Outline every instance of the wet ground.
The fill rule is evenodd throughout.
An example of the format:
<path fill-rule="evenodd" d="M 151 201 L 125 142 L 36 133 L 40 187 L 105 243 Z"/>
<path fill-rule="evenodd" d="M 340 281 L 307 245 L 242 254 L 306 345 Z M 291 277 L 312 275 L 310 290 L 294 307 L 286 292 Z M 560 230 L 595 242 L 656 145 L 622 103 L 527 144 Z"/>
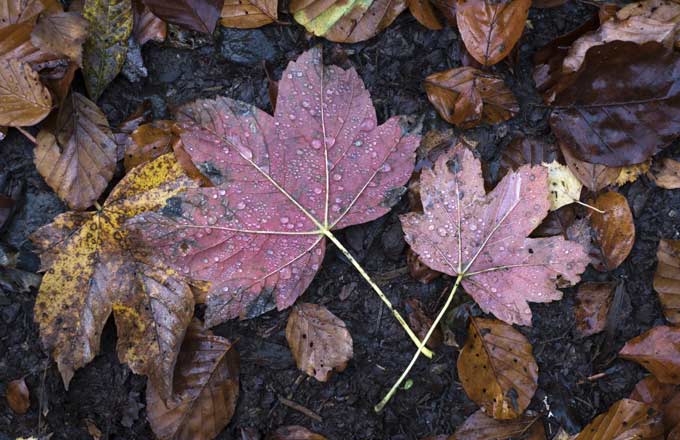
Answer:
<path fill-rule="evenodd" d="M 226 323 L 214 329 L 217 334 L 237 340 L 241 359 L 241 395 L 235 417 L 219 439 L 238 439 L 242 428 L 252 428 L 264 434 L 281 425 L 300 424 L 333 440 L 368 439 L 416 440 L 431 434 L 451 434 L 476 407 L 464 394 L 455 369 L 456 347 L 440 347 L 433 361 L 420 360 L 412 372 L 413 387 L 398 394 L 382 414 L 373 413 L 373 408 L 411 359 L 414 346 L 369 287 L 334 248 L 330 247 L 321 270 L 301 301 L 321 303 L 346 322 L 354 340 L 354 357 L 346 371 L 321 384 L 297 371 L 283 336 L 288 312 L 271 313 L 251 321 Z M 185 39 L 186 48 L 149 43 L 142 52 L 149 76 L 135 84 L 119 76 L 98 102 L 114 126 L 146 99 L 152 101 L 155 118 L 169 117 L 177 105 L 199 98 L 222 94 L 270 110 L 263 57 L 279 76 L 286 63 L 314 44 L 323 44 L 326 62 L 356 67 L 372 95 L 380 120 L 396 114 L 410 115 L 426 129 L 446 127 L 427 100 L 420 82 L 426 75 L 460 65 L 460 40 L 455 30 L 427 31 L 406 12 L 387 30 L 365 44 L 341 45 L 309 38 L 296 23 L 249 31 L 219 29 L 214 40 Z M 0 267 L 0 395 L 9 380 L 24 376 L 31 392 L 31 407 L 26 415 L 16 415 L 0 399 L 0 439 L 53 433 L 52 440 L 90 439 L 88 421 L 99 427 L 103 439 L 149 439 L 153 437 L 145 418 L 144 401 L 145 380 L 118 363 L 115 353 L 115 330 L 111 321 L 104 332 L 101 355 L 76 374 L 67 393 L 55 367 L 40 348 L 32 311 L 37 290 L 17 287 L 36 271 L 39 263 L 26 236 L 65 209 L 37 173 L 32 163 L 32 145 L 14 131 L 0 145 L 0 183 L 21 193 L 16 213 L 0 235 L 0 244 L 19 249 L 17 267 L 28 273 L 18 278 Z M 655 253 L 659 238 L 680 238 L 680 191 L 661 191 L 644 178 L 622 188 L 635 214 L 637 239 L 630 257 L 612 274 L 600 274 L 589 268 L 584 280 L 620 280 L 624 286 L 617 298 L 616 327 L 590 338 L 579 338 L 574 328 L 574 290 L 566 289 L 564 301 L 532 306 L 535 327 L 520 329 L 532 343 L 540 372 L 539 388 L 529 408 L 543 413 L 549 439 L 560 426 L 574 433 L 619 398 L 625 397 L 645 372 L 634 364 L 616 359 L 616 353 L 626 340 L 664 321 L 651 281 L 656 263 Z M 521 103 L 521 114 L 506 123 L 465 131 L 467 137 L 479 142 L 478 150 L 485 161 L 498 160 L 499 151 L 518 135 L 533 135 L 551 141 L 546 109 L 534 106 L 541 103 L 531 79 L 531 55 L 545 43 L 585 22 L 597 9 L 589 4 L 571 3 L 549 10 L 531 9 L 531 28 L 525 31 L 514 63 L 504 62 L 492 69 L 503 76 Z M 407 210 L 405 199 L 387 217 L 343 231 L 340 237 L 381 285 L 390 300 L 403 310 L 406 298 L 419 298 L 432 316 L 442 302 L 442 294 L 452 283 L 444 277 L 424 286 L 403 272 L 406 262 L 404 242 L 397 215 Z M 319 422 L 281 403 L 279 397 L 288 398 L 321 416 Z M 466 321 L 462 318 L 448 320 L 459 342 L 463 341 Z M 662 153 L 677 159 L 680 155 L 679 144 Z M 587 380 L 595 373 L 605 373 L 601 379 Z"/>

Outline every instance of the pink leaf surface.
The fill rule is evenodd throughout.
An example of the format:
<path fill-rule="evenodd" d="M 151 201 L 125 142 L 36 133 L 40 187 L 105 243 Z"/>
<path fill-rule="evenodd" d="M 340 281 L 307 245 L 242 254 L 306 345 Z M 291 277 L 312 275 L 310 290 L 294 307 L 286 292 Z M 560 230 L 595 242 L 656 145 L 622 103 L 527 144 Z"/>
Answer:
<path fill-rule="evenodd" d="M 558 276 L 574 285 L 590 260 L 580 244 L 564 240 L 561 236 L 542 238 L 528 238 L 529 234 L 539 225 L 549 211 L 547 172 L 544 167 L 526 165 L 513 172 L 508 173 L 491 193 L 485 194 L 480 162 L 461 144 L 438 159 L 433 170 L 423 170 L 421 177 L 421 195 L 424 213 L 410 213 L 401 217 L 406 240 L 424 263 L 433 269 L 454 276 L 463 275 L 462 285 L 483 310 L 510 324 L 531 325 L 531 311 L 527 302 L 548 302 L 561 299 L 562 293 L 554 286 Z"/>
<path fill-rule="evenodd" d="M 369 94 L 354 69 L 344 70 L 335 66 L 323 67 L 320 49 L 311 49 L 289 64 L 280 81 L 275 116 L 270 115 L 252 106 L 223 97 L 212 100 L 199 100 L 180 109 L 177 120 L 183 128 L 182 140 L 193 161 L 215 186 L 191 191 L 171 201 L 161 212 L 137 217 L 129 225 L 145 241 L 157 247 L 178 269 L 195 277 L 212 282 L 212 289 L 208 296 L 206 318 L 210 326 L 235 317 L 246 318 L 257 316 L 275 307 L 280 310 L 292 305 L 310 283 L 322 262 L 328 231 L 370 221 L 384 215 L 405 191 L 403 187 L 412 172 L 419 136 L 407 135 L 396 116 L 379 126 Z"/>

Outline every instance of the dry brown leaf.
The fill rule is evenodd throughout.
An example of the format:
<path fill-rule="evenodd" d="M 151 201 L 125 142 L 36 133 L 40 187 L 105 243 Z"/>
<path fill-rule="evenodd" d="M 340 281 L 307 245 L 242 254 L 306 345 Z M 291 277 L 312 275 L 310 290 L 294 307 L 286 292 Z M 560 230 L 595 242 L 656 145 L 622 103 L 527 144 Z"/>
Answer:
<path fill-rule="evenodd" d="M 654 288 L 658 294 L 666 319 L 673 325 L 680 325 L 680 240 L 660 240 L 657 251 L 658 264 L 654 275 L 653 284 Z"/>
<path fill-rule="evenodd" d="M 320 435 L 308 430 L 307 428 L 297 425 L 292 425 L 290 426 L 280 427 L 266 437 L 266 440 L 326 440 L 326 437 Z"/>
<path fill-rule="evenodd" d="M 405 301 L 405 303 L 408 321 L 410 326 L 413 330 L 420 340 L 424 340 L 429 330 L 433 323 L 433 319 L 427 315 L 421 302 L 416 298 L 410 298 Z M 426 345 L 433 350 L 440 346 L 443 341 L 443 335 L 440 328 L 436 327 L 430 337 Z"/>
<path fill-rule="evenodd" d="M 30 394 L 24 379 L 20 378 L 9 382 L 6 386 L 6 398 L 9 406 L 16 414 L 25 414 L 28 410 L 30 406 Z"/>
<path fill-rule="evenodd" d="M 663 440 L 663 425 L 661 421 L 661 415 L 652 408 L 643 403 L 628 399 L 622 399 L 611 406 L 607 412 L 598 416 L 577 435 L 575 440 L 623 440 L 627 439 L 650 440 Z"/>
<path fill-rule="evenodd" d="M 407 0 L 408 7 L 411 13 L 416 19 L 420 23 L 427 28 L 431 30 L 439 30 L 443 28 L 443 26 L 439 19 L 435 9 L 430 0 Z"/>
<path fill-rule="evenodd" d="M 432 269 L 422 262 L 416 253 L 409 247 L 407 250 L 406 258 L 410 276 L 423 284 L 428 284 L 441 276 L 442 273 Z"/>
<path fill-rule="evenodd" d="M 54 133 L 44 129 L 38 133 L 34 160 L 36 167 L 51 188 L 73 209 L 85 209 L 91 206 L 106 188 L 115 170 L 117 158 L 117 147 L 105 116 L 94 102 L 74 91 L 64 102 L 57 117 L 56 129 Z"/>
<path fill-rule="evenodd" d="M 212 334 L 209 330 L 203 329 L 199 322 L 195 321 L 188 328 L 177 363 L 173 386 L 174 394 L 166 403 L 153 385 L 147 385 L 147 415 L 150 425 L 159 440 L 212 440 L 226 427 L 234 413 L 239 394 L 239 357 L 232 343 L 226 339 Z"/>
<path fill-rule="evenodd" d="M 667 432 L 680 423 L 680 386 L 671 384 L 665 384 L 658 381 L 655 377 L 650 375 L 638 382 L 635 387 L 629 398 L 647 404 L 662 414 L 664 426 Z"/>
<path fill-rule="evenodd" d="M 0 3 L 0 28 L 8 26 L 12 24 L 29 21 L 37 17 L 42 13 L 53 13 L 62 12 L 63 9 L 57 0 L 2 0 Z"/>
<path fill-rule="evenodd" d="M 619 356 L 625 359 L 634 361 L 640 364 L 656 376 L 660 382 L 668 384 L 680 384 L 680 328 L 667 326 L 658 326 L 628 341 L 619 353 Z"/>
<path fill-rule="evenodd" d="M 167 36 L 167 23 L 151 12 L 147 6 L 140 0 L 133 0 L 133 36 L 140 46 L 149 41 L 164 42 Z"/>
<path fill-rule="evenodd" d="M 309 303 L 302 303 L 295 306 L 290 314 L 286 328 L 286 337 L 293 356 L 299 369 L 304 372 L 322 382 L 327 381 L 334 370 L 342 372 L 353 355 L 352 338 L 344 322 L 334 315 L 323 306 Z"/>
<path fill-rule="evenodd" d="M 591 205 L 605 213 L 603 214 L 590 209 L 590 218 L 596 241 L 602 253 L 602 264 L 595 264 L 595 268 L 601 271 L 611 271 L 620 265 L 627 257 L 632 249 L 635 239 L 635 226 L 631 210 L 625 197 L 617 192 L 610 191 L 599 195 Z"/>
<path fill-rule="evenodd" d="M 652 172 L 647 175 L 654 181 L 657 186 L 666 189 L 680 189 L 680 162 L 668 158 L 664 158 L 659 167 L 654 167 Z"/>
<path fill-rule="evenodd" d="M 582 336 L 589 336 L 600 332 L 605 329 L 608 314 L 616 284 L 612 282 L 586 282 L 579 285 L 576 295 L 576 308 L 575 312 L 576 328 Z"/>
<path fill-rule="evenodd" d="M 647 173 L 651 164 L 651 158 L 644 162 L 639 164 L 631 165 L 620 167 L 619 175 L 618 176 L 614 183 L 618 186 L 622 186 L 628 183 L 634 182 L 638 179 L 641 174 Z"/>
<path fill-rule="evenodd" d="M 617 180 L 621 172 L 621 167 L 609 167 L 604 165 L 587 163 L 578 159 L 572 155 L 569 149 L 562 146 L 561 150 L 567 164 L 574 174 L 581 182 L 584 186 L 593 192 L 598 192 L 606 187 L 614 184 Z"/>
<path fill-rule="evenodd" d="M 424 82 L 424 86 L 430 101 L 435 107 L 442 118 L 448 122 L 463 128 L 469 128 L 477 125 L 482 122 L 493 124 L 507 120 L 516 115 L 519 110 L 519 106 L 513 94 L 505 85 L 502 78 L 471 67 L 461 67 L 433 74 L 427 77 Z"/>
<path fill-rule="evenodd" d="M 260 27 L 274 22 L 278 20 L 278 15 L 277 10 L 278 4 L 278 0 L 225 0 L 221 13 L 220 23 L 226 27 L 246 29 Z"/>
<path fill-rule="evenodd" d="M 497 420 L 486 415 L 482 409 L 480 409 L 467 418 L 463 424 L 456 430 L 454 435 L 449 438 L 449 440 L 504 440 L 512 438 L 517 438 L 528 432 L 536 423 L 541 423 L 540 418 L 526 415 L 520 417 L 512 420 Z"/>
<path fill-rule="evenodd" d="M 0 59 L 0 125 L 15 127 L 35 125 L 48 115 L 52 107 L 52 100 L 48 89 L 40 83 L 39 75 L 27 64 L 14 60 L 7 61 Z"/>
<path fill-rule="evenodd" d="M 79 68 L 77 64 L 73 62 L 69 62 L 64 74 L 61 78 L 44 80 L 44 83 L 48 89 L 52 92 L 56 107 L 61 107 L 66 98 L 68 97 L 75 74 Z"/>
<path fill-rule="evenodd" d="M 678 424 L 668 435 L 666 438 L 666 440 L 680 440 L 680 424 Z"/>
<path fill-rule="evenodd" d="M 88 34 L 88 22 L 79 13 L 66 12 L 44 16 L 40 18 L 31 35 L 31 41 L 33 45 L 43 50 L 64 55 L 68 57 L 73 61 L 80 66 L 82 65 L 82 46 Z"/>
<path fill-rule="evenodd" d="M 173 122 L 168 120 L 158 120 L 150 123 L 141 125 L 133 131 L 130 137 L 131 142 L 127 147 L 125 152 L 124 165 L 127 171 L 142 163 L 147 162 L 171 151 L 173 138 L 172 129 Z"/>
<path fill-rule="evenodd" d="M 534 359 L 531 346 L 527 339 L 510 325 L 498 320 L 471 317 L 467 340 L 458 358 L 457 365 L 459 378 L 467 395 L 484 409 L 486 414 L 496 419 L 504 420 L 517 418 L 522 414 L 530 402 L 537 387 L 538 367 Z"/>
<path fill-rule="evenodd" d="M 45 68 L 51 68 L 66 65 L 68 61 L 66 57 L 37 48 L 31 41 L 31 35 L 34 28 L 34 21 L 27 21 L 18 23 L 0 29 L 0 60 L 9 60 L 14 59 L 22 62 L 29 63 L 34 70 L 39 71 Z"/>

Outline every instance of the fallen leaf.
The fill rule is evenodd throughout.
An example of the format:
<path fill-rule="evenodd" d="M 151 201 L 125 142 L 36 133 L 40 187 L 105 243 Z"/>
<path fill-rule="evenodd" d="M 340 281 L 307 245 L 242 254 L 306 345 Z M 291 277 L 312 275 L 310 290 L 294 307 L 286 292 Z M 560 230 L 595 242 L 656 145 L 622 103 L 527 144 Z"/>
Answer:
<path fill-rule="evenodd" d="M 443 26 L 439 19 L 434 7 L 430 0 L 407 0 L 408 7 L 411 13 L 416 19 L 420 23 L 427 28 L 431 30 L 439 30 L 443 28 Z"/>
<path fill-rule="evenodd" d="M 409 247 L 406 254 L 407 260 L 407 264 L 410 276 L 423 284 L 428 284 L 441 276 L 441 272 L 436 271 L 430 268 L 422 262 L 416 253 Z"/>
<path fill-rule="evenodd" d="M 48 89 L 52 92 L 56 107 L 61 107 L 71 91 L 71 85 L 75 76 L 75 74 L 79 69 L 78 65 L 73 62 L 69 62 L 64 74 L 61 78 L 55 79 L 48 79 L 44 81 L 44 83 Z"/>
<path fill-rule="evenodd" d="M 676 385 L 660 383 L 654 376 L 648 376 L 636 384 L 629 398 L 647 404 L 662 414 L 665 430 L 669 431 L 680 423 L 680 386 Z"/>
<path fill-rule="evenodd" d="M 433 170 L 423 170 L 421 176 L 421 195 L 425 214 L 410 213 L 400 217 L 406 240 L 424 263 L 433 269 L 454 276 L 463 275 L 462 286 L 485 311 L 508 323 L 531 325 L 531 313 L 527 301 L 546 302 L 560 299 L 563 295 L 554 285 L 559 276 L 565 283 L 575 284 L 588 263 L 589 259 L 581 246 L 565 240 L 559 236 L 544 238 L 527 238 L 549 212 L 547 171 L 544 167 L 524 165 L 514 172 L 509 172 L 490 194 L 485 194 L 480 163 L 471 152 L 460 145 L 438 159 Z M 516 289 L 517 284 L 525 287 L 520 290 Z"/>
<path fill-rule="evenodd" d="M 63 13 L 53 14 L 41 17 L 32 32 L 31 37 L 31 41 L 33 45 L 43 50 L 64 55 L 80 66 L 82 65 L 82 46 L 88 35 L 88 21 L 83 18 L 79 13 L 64 12 Z"/>
<path fill-rule="evenodd" d="M 88 433 L 89 433 L 93 440 L 100 440 L 102 437 L 102 433 L 101 431 L 93 421 L 89 419 L 85 419 L 85 424 L 87 428 Z"/>
<path fill-rule="evenodd" d="M 410 298 L 405 301 L 407 315 L 410 326 L 421 341 L 424 340 L 430 328 L 433 324 L 433 319 L 428 316 L 425 312 L 422 303 L 416 298 Z M 443 343 L 443 334 L 438 326 L 433 332 L 425 345 L 434 350 Z"/>
<path fill-rule="evenodd" d="M 124 163 L 126 171 L 130 171 L 134 167 L 172 151 L 171 143 L 173 139 L 172 128 L 173 122 L 166 120 L 158 120 L 150 123 L 141 125 L 130 134 L 131 142 L 126 149 Z"/>
<path fill-rule="evenodd" d="M 579 287 L 575 297 L 576 301 L 576 308 L 575 312 L 576 328 L 581 336 L 590 336 L 598 333 L 604 330 L 607 322 L 607 318 L 616 284 L 612 282 L 587 282 L 579 285 Z"/>
<path fill-rule="evenodd" d="M 326 437 L 312 432 L 306 428 L 298 425 L 292 425 L 278 428 L 267 436 L 265 440 L 326 440 Z"/>
<path fill-rule="evenodd" d="M 522 35 L 531 5 L 531 0 L 505 0 L 496 2 L 489 0 L 458 0 L 456 8 L 456 18 L 461 37 L 469 53 L 480 63 L 485 66 L 496 64 L 508 55 Z"/>
<path fill-rule="evenodd" d="M 224 0 L 175 0 L 171 1 L 163 0 L 143 0 L 144 4 L 158 17 L 167 22 L 192 30 L 208 34 L 212 34 L 215 28 L 221 12 Z"/>
<path fill-rule="evenodd" d="M 680 189 L 680 162 L 667 158 L 663 158 L 660 167 L 654 167 L 653 172 L 648 174 L 657 186 L 666 189 Z"/>
<path fill-rule="evenodd" d="M 666 438 L 666 440 L 680 440 L 680 424 L 678 424 L 668 435 Z"/>
<path fill-rule="evenodd" d="M 653 374 L 660 382 L 668 384 L 680 384 L 680 328 L 665 326 L 657 326 L 642 334 L 628 341 L 620 351 L 619 356 L 625 359 L 637 362 Z"/>
<path fill-rule="evenodd" d="M 5 61 L 14 60 L 29 64 L 36 71 L 64 66 L 68 63 L 68 59 L 62 55 L 53 53 L 37 48 L 31 41 L 31 35 L 34 28 L 33 20 L 24 22 L 18 23 L 0 29 L 0 59 Z"/>
<path fill-rule="evenodd" d="M 407 8 L 407 0 L 390 1 L 386 0 L 366 0 L 361 2 L 356 0 L 348 2 L 335 0 L 322 3 L 318 3 L 313 0 L 292 0 L 289 6 L 290 12 L 298 23 L 305 27 L 308 32 L 335 42 L 354 43 L 366 40 L 376 35 L 391 24 L 398 15 Z"/>
<path fill-rule="evenodd" d="M 482 122 L 492 124 L 508 120 L 516 115 L 519 111 L 519 106 L 514 96 L 500 77 L 486 73 L 471 67 L 461 67 L 433 74 L 427 77 L 424 82 L 424 86 L 430 101 L 435 107 L 442 118 L 448 122 L 463 128 L 469 128 L 477 125 Z"/>
<path fill-rule="evenodd" d="M 597 193 L 608 186 L 615 184 L 621 172 L 622 167 L 610 167 L 603 165 L 588 163 L 580 160 L 573 156 L 569 148 L 562 146 L 561 151 L 569 168 L 584 186 L 593 192 Z"/>
<path fill-rule="evenodd" d="M 52 100 L 48 89 L 41 84 L 37 73 L 27 64 L 14 60 L 6 61 L 0 59 L 0 125 L 15 127 L 35 125 L 46 117 L 51 110 Z"/>
<path fill-rule="evenodd" d="M 148 375 L 151 382 L 166 398 L 170 393 L 175 362 L 183 336 L 193 314 L 194 301 L 191 287 L 183 277 L 160 264 L 156 255 L 132 242 L 122 227 L 126 219 L 142 212 L 163 207 L 164 201 L 197 184 L 187 177 L 171 155 L 165 155 L 128 173 L 113 190 L 102 207 L 95 212 L 72 211 L 57 216 L 54 222 L 41 228 L 30 237 L 41 256 L 41 270 L 46 270 L 35 305 L 35 318 L 39 325 L 41 339 L 56 361 L 66 388 L 76 370 L 87 364 L 99 351 L 101 331 L 113 309 L 118 333 L 118 357 L 136 373 Z"/>
<path fill-rule="evenodd" d="M 551 8 L 560 6 L 566 3 L 567 0 L 532 0 L 532 7 L 544 9 L 547 8 Z"/>
<path fill-rule="evenodd" d="M 278 4 L 278 0 L 225 0 L 224 4 L 221 11 L 220 22 L 223 26 L 235 28 L 247 29 L 260 27 L 278 21 L 278 14 L 277 10 Z"/>
<path fill-rule="evenodd" d="M 537 238 L 554 236 L 555 235 L 561 235 L 566 239 L 568 239 L 568 229 L 576 220 L 576 211 L 572 205 L 568 205 L 554 211 L 550 211 L 548 215 L 536 229 L 531 233 L 530 237 Z"/>
<path fill-rule="evenodd" d="M 521 166 L 526 164 L 535 165 L 540 165 L 544 162 L 550 162 L 560 159 L 561 155 L 559 150 L 555 144 L 549 143 L 541 140 L 535 137 L 520 136 L 512 140 L 506 147 L 501 149 L 498 171 L 492 174 L 489 166 L 485 169 L 485 183 L 491 189 L 500 179 L 506 175 L 509 170 L 516 170 Z"/>
<path fill-rule="evenodd" d="M 610 271 L 616 268 L 626 259 L 633 247 L 635 240 L 635 226 L 631 210 L 625 197 L 617 192 L 610 191 L 600 194 L 590 205 L 604 212 L 604 214 L 591 210 L 589 214 L 596 241 L 601 251 L 602 257 L 602 263 L 595 265 L 596 269 L 603 271 Z"/>
<path fill-rule="evenodd" d="M 487 415 L 500 420 L 514 419 L 522 415 L 529 404 L 537 388 L 538 368 L 532 353 L 532 346 L 525 337 L 511 326 L 497 320 L 471 317 L 467 340 L 459 355 L 457 363 L 458 375 L 465 391 L 469 398 L 482 407 Z"/>
<path fill-rule="evenodd" d="M 322 68 L 319 48 L 304 53 L 283 72 L 274 118 L 252 106 L 225 98 L 198 101 L 180 108 L 177 120 L 184 129 L 181 136 L 185 149 L 200 170 L 216 187 L 193 190 L 171 201 L 162 213 L 146 214 L 130 222 L 130 228 L 137 231 L 140 239 L 163 254 L 175 268 L 188 271 L 195 278 L 213 282 L 207 301 L 206 324 L 211 326 L 235 317 L 252 318 L 276 307 L 281 310 L 291 306 L 309 284 L 321 265 L 325 250 L 325 236 L 337 241 L 330 231 L 376 219 L 385 214 L 404 192 L 403 186 L 412 172 L 418 136 L 405 134 L 396 116 L 379 127 L 368 93 L 354 70 L 345 71 L 333 66 Z M 307 88 L 305 94 L 299 93 L 300 87 Z"/>
<path fill-rule="evenodd" d="M 505 440 L 519 437 L 528 431 L 535 424 L 540 422 L 540 418 L 525 415 L 512 420 L 497 420 L 486 415 L 482 409 L 480 409 L 467 418 L 463 424 L 456 430 L 454 435 L 449 438 L 449 440 Z"/>
<path fill-rule="evenodd" d="M 16 414 L 25 414 L 28 410 L 30 406 L 30 397 L 29 390 L 23 378 L 9 381 L 6 386 L 6 399 L 9 406 Z"/>
<path fill-rule="evenodd" d="M 620 439 L 663 440 L 663 425 L 661 421 L 661 415 L 652 408 L 640 402 L 628 399 L 622 399 L 613 404 L 606 413 L 599 415 L 576 436 L 574 440 L 616 440 Z"/>
<path fill-rule="evenodd" d="M 159 440 L 212 440 L 228 425 L 234 413 L 239 394 L 239 355 L 229 340 L 212 334 L 209 330 L 203 329 L 199 323 L 195 321 L 188 328 L 177 361 L 176 372 L 174 378 L 174 394 L 167 404 L 154 385 L 147 385 L 147 416 L 152 429 Z"/>
<path fill-rule="evenodd" d="M 654 275 L 653 286 L 659 297 L 665 317 L 672 325 L 680 325 L 680 240 L 665 240 L 661 239 L 659 243 L 657 251 L 658 264 Z"/>
<path fill-rule="evenodd" d="M 115 142 L 106 117 L 94 103 L 78 93 L 74 92 L 64 102 L 57 117 L 55 134 L 43 128 L 38 134 L 34 161 L 37 169 L 51 188 L 73 209 L 85 209 L 91 207 L 106 188 L 114 173 L 117 159 Z"/>
<path fill-rule="evenodd" d="M 617 178 L 614 183 L 619 187 L 629 183 L 635 182 L 641 174 L 647 173 L 651 164 L 651 158 L 646 161 L 642 163 L 633 165 L 628 165 L 620 168 L 619 174 Z"/>
<path fill-rule="evenodd" d="M 147 6 L 140 0 L 133 0 L 133 29 L 132 34 L 140 46 L 150 41 L 163 42 L 167 36 L 167 24 L 162 20 L 151 12 Z"/>
<path fill-rule="evenodd" d="M 570 151 L 577 159 L 610 167 L 637 164 L 643 162 L 680 135 L 680 59 L 680 55 L 658 43 L 653 42 L 640 45 L 629 42 L 616 41 L 591 48 L 587 53 L 581 69 L 572 75 L 564 76 L 555 97 L 553 111 L 549 120 L 553 132 L 563 146 L 567 145 Z"/>
<path fill-rule="evenodd" d="M 19 23 L 26 22 L 38 17 L 42 12 L 52 13 L 62 12 L 62 8 L 57 0 L 4 0 L 0 5 L 0 28 Z"/>
<path fill-rule="evenodd" d="M 334 315 L 325 306 L 307 303 L 302 303 L 295 306 L 289 316 L 286 328 L 286 338 L 292 354 L 299 369 L 319 381 L 324 382 L 328 380 L 333 371 L 342 372 L 353 355 L 352 338 L 343 321 Z"/>
<path fill-rule="evenodd" d="M 108 85 L 120 72 L 126 59 L 128 40 L 132 30 L 133 21 L 131 0 L 85 0 L 83 8 L 83 16 L 89 23 L 89 34 L 84 44 L 83 61 L 83 72 L 88 93 L 91 98 L 96 101 Z"/>
<path fill-rule="evenodd" d="M 556 161 L 541 164 L 548 169 L 548 173 L 549 197 L 551 205 L 550 210 L 553 211 L 571 203 L 579 201 L 582 187 L 581 183 L 567 166 L 563 165 Z"/>

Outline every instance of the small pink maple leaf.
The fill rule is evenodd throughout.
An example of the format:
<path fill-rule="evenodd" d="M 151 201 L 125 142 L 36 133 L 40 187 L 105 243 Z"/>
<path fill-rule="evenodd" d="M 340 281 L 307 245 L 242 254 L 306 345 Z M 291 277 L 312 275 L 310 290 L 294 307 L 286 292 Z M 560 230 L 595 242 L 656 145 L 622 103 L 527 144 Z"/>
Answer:
<path fill-rule="evenodd" d="M 538 166 L 522 166 L 517 171 L 507 174 L 490 194 L 485 194 L 480 163 L 469 150 L 459 144 L 447 154 L 440 156 L 432 170 L 424 170 L 420 178 L 423 213 L 409 213 L 401 217 L 406 240 L 424 263 L 433 269 L 454 276 L 463 275 L 462 285 L 483 310 L 510 324 L 531 325 L 531 311 L 527 302 L 548 302 L 561 299 L 562 293 L 554 286 L 558 276 L 574 285 L 590 260 L 581 245 L 566 240 L 560 236 L 533 239 L 528 237 L 548 213 L 550 207 L 546 168 Z"/>
<path fill-rule="evenodd" d="M 177 120 L 184 129 L 181 138 L 192 161 L 216 186 L 189 191 L 172 201 L 159 213 L 149 213 L 133 219 L 128 225 L 143 240 L 163 253 L 172 265 L 196 278 L 213 282 L 207 301 L 206 323 L 210 326 L 235 317 L 247 318 L 257 316 L 275 307 L 280 310 L 292 305 L 308 286 L 322 263 L 326 238 L 334 239 L 330 231 L 373 220 L 385 214 L 404 192 L 403 186 L 412 173 L 419 136 L 406 135 L 396 116 L 379 126 L 369 94 L 354 69 L 344 70 L 335 66 L 323 67 L 320 49 L 311 49 L 289 64 L 281 79 L 274 117 L 250 105 L 222 97 L 212 100 L 199 100 L 180 109 Z"/>

